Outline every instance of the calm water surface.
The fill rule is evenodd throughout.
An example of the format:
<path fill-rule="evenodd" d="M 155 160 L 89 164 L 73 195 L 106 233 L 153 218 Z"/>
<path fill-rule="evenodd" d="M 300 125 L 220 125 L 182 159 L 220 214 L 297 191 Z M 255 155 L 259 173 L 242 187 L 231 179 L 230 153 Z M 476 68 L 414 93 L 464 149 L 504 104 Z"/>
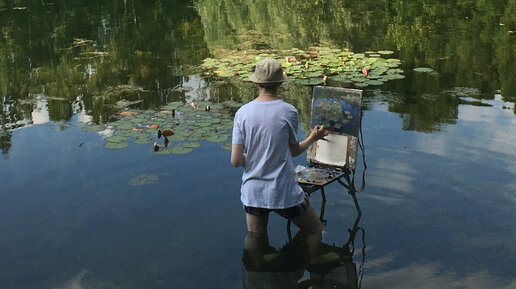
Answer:
<path fill-rule="evenodd" d="M 258 286 L 264 280 L 287 280 L 293 273 L 300 284 L 311 284 L 313 288 L 392 288 L 516 288 L 516 117 L 514 105 L 516 98 L 516 1 L 421 2 L 391 1 L 316 1 L 308 5 L 303 1 L 201 1 L 117 1 L 107 4 L 100 1 L 42 2 L 0 1 L 0 124 L 0 285 L 4 288 L 238 288 Z M 333 266 L 319 280 L 313 267 L 270 275 L 249 273 L 242 259 L 247 229 L 239 197 L 241 170 L 230 167 L 228 151 L 221 148 L 221 144 L 202 141 L 202 146 L 185 155 L 155 155 L 150 145 L 132 144 L 123 150 L 104 149 L 105 134 L 81 131 L 85 122 L 109 123 L 122 107 L 116 105 L 120 100 L 141 101 L 131 107 L 154 110 L 171 101 L 210 100 L 214 102 L 229 100 L 248 101 L 257 93 L 253 85 L 204 78 L 196 68 L 207 57 L 223 57 L 231 51 L 256 48 L 303 49 L 319 44 L 360 52 L 390 49 L 401 59 L 406 78 L 365 89 L 362 128 L 365 148 L 365 190 L 357 195 L 362 212 L 352 261 L 358 267 L 354 281 L 342 272 L 343 264 Z M 338 183 L 326 187 L 327 203 L 316 193 L 310 199 L 317 212 L 322 207 L 327 224 L 322 241 L 329 249 L 347 244 L 357 213 L 352 197 Z M 311 89 L 292 85 L 283 86 L 282 95 L 299 109 L 301 121 L 306 124 L 310 113 Z M 282 253 L 295 246 L 289 240 L 285 220 L 271 215 L 269 227 L 270 245 Z M 360 159 L 355 179 L 357 188 L 363 183 L 364 159 Z M 431 67 L 435 73 L 413 73 L 414 67 Z M 298 164 L 305 164 L 306 154 L 293 159 Z"/>

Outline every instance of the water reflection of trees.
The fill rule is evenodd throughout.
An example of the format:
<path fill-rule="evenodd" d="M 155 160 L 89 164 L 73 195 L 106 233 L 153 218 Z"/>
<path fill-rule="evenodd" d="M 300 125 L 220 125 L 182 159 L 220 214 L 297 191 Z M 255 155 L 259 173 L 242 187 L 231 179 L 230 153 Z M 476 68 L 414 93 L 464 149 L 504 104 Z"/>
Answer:
<path fill-rule="evenodd" d="M 459 99 L 443 95 L 424 99 L 421 92 L 440 95 L 443 89 L 459 86 L 475 87 L 484 92 L 483 98 L 491 98 L 499 89 L 506 100 L 513 101 L 516 94 L 514 79 L 515 54 L 514 35 L 511 31 L 515 30 L 515 0 L 485 3 L 485 1 L 455 2 L 446 1 L 434 2 L 430 5 L 422 1 L 390 1 L 381 3 L 370 1 L 355 2 L 343 1 L 313 1 L 307 3 L 300 1 L 261 2 L 225 0 L 221 1 L 197 0 L 196 7 L 203 22 L 206 42 L 212 53 L 222 58 L 232 50 L 245 50 L 263 47 L 279 49 L 296 47 L 304 48 L 317 43 L 333 46 L 348 47 L 355 51 L 396 49 L 407 70 L 407 79 L 389 86 L 399 98 L 390 102 L 390 110 L 401 114 L 404 120 L 404 128 L 421 131 L 439 130 L 442 124 L 454 123 L 458 114 Z M 411 75 L 411 67 L 430 66 L 439 73 L 432 76 Z"/>
<path fill-rule="evenodd" d="M 202 28 L 196 12 L 188 6 L 188 1 L 170 3 L 161 1 L 116 1 L 112 2 L 86 1 L 76 1 L 61 3 L 2 1 L 0 5 L 0 21 L 2 29 L 0 40 L 0 80 L 2 143 L 10 144 L 10 130 L 18 124 L 30 119 L 31 112 L 35 109 L 34 97 L 50 97 L 48 108 L 51 120 L 68 120 L 75 112 L 74 107 L 84 109 L 98 122 L 106 122 L 117 108 L 114 104 L 121 99 L 142 99 L 144 107 L 156 107 L 164 103 L 169 96 L 169 89 L 180 83 L 185 72 L 182 68 L 184 64 L 198 63 L 208 54 L 202 40 Z M 121 88 L 122 93 L 106 95 L 121 86 L 128 85 L 135 88 L 131 93 Z M 84 45 L 74 45 L 76 38 L 87 40 Z M 4 152 L 8 151 L 8 146 L 1 145 Z M 152 93 L 140 93 L 141 88 Z"/>
<path fill-rule="evenodd" d="M 253 48 L 304 48 L 316 44 L 344 47 L 357 51 L 388 49 L 396 50 L 408 70 L 407 78 L 389 86 L 400 98 L 390 102 L 390 109 L 403 115 L 408 129 L 427 131 L 438 129 L 441 123 L 453 123 L 457 114 L 458 101 L 439 98 L 421 100 L 421 91 L 438 95 L 440 90 L 456 86 L 478 87 L 489 98 L 499 89 L 505 100 L 516 101 L 515 61 L 516 0 L 488 2 L 483 1 L 457 2 L 443 1 L 426 4 L 421 1 L 300 1 L 268 1 L 196 0 L 192 9 L 189 1 L 126 1 L 104 2 L 94 1 L 38 2 L 0 1 L 0 82 L 2 138 L 8 138 L 10 128 L 28 119 L 36 104 L 28 102 L 21 104 L 19 100 L 31 100 L 37 95 L 65 99 L 48 103 L 53 120 L 68 120 L 75 107 L 83 108 L 98 122 L 106 121 L 117 108 L 113 106 L 119 99 L 144 100 L 140 105 L 149 108 L 156 107 L 174 97 L 185 97 L 173 92 L 171 88 L 181 84 L 183 76 L 191 74 L 186 68 L 188 64 L 197 64 L 208 55 L 223 56 L 233 49 L 242 50 Z M 431 66 L 440 74 L 430 77 L 411 76 L 410 69 L 416 66 Z M 134 93 L 106 95 L 111 91 L 116 90 L 122 85 L 129 85 L 135 88 Z M 296 88 L 290 97 L 300 104 L 300 111 L 308 111 L 303 108 L 310 98 L 310 94 L 295 98 Z M 91 40 L 90 44 L 74 46 L 75 38 Z M 231 98 L 221 92 L 233 90 L 218 86 L 219 98 Z M 247 99 L 246 94 L 234 98 Z"/>

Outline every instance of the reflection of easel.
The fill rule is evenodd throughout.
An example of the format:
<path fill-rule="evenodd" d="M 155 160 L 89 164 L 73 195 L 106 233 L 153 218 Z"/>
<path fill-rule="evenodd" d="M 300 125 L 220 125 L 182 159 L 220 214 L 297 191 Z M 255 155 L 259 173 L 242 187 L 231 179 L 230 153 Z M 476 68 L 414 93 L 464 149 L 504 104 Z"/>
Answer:
<path fill-rule="evenodd" d="M 348 194 L 352 196 L 357 213 L 355 221 L 352 227 L 348 228 L 349 236 L 348 240 L 342 247 L 328 246 L 327 250 L 340 252 L 339 256 L 342 258 L 349 258 L 349 262 L 344 262 L 346 265 L 346 273 L 340 275 L 348 275 L 347 281 L 351 288 L 361 288 L 361 283 L 363 275 L 363 267 L 365 260 L 365 230 L 358 226 L 362 215 L 362 212 L 357 199 L 356 193 L 363 191 L 365 184 L 365 172 L 367 168 L 365 160 L 365 151 L 361 126 L 362 113 L 360 108 L 358 129 L 355 140 L 362 153 L 362 157 L 364 169 L 362 172 L 362 184 L 359 190 L 356 189 L 354 181 L 356 171 L 357 149 L 349 146 L 352 142 L 348 142 L 346 157 L 349 161 L 352 157 L 352 163 L 346 163 L 346 167 L 341 169 L 343 174 L 328 180 L 322 184 L 308 184 L 304 182 L 299 183 L 303 190 L 309 195 L 314 192 L 319 191 L 321 192 L 322 199 L 319 218 L 326 226 L 326 221 L 324 218 L 326 199 L 325 186 L 336 181 L 346 189 Z M 362 261 L 359 267 L 358 274 L 355 265 L 352 261 L 352 257 L 354 253 L 356 235 L 360 230 L 362 233 Z M 327 276 L 336 267 L 312 267 L 311 271 L 317 279 L 324 280 L 324 276 Z M 292 236 L 290 228 L 291 220 L 287 221 L 287 230 L 289 241 L 292 241 Z M 311 278 L 304 283 L 308 289 L 312 282 L 317 282 Z M 315 164 L 311 163 L 311 166 L 320 166 L 324 168 L 325 164 Z M 361 99 L 361 91 L 353 90 L 352 93 L 360 95 Z M 314 124 L 314 115 L 312 111 L 312 127 Z M 314 155 L 314 149 L 308 153 Z M 350 151 L 353 156 L 349 157 Z M 348 280 L 351 278 L 356 278 L 353 280 Z"/>
<path fill-rule="evenodd" d="M 299 230 L 293 238 L 289 232 L 289 242 L 278 251 L 269 245 L 267 235 L 248 234 L 246 241 L 246 248 L 243 254 L 242 276 L 244 288 L 270 288 L 293 289 L 324 288 L 361 288 L 365 258 L 365 230 L 358 225 L 361 218 L 361 213 L 355 193 L 352 194 L 357 210 L 357 214 L 352 228 L 348 229 L 349 237 L 343 246 L 330 245 L 322 242 L 319 238 L 318 244 L 309 241 L 314 234 Z M 357 271 L 357 262 L 353 261 L 355 239 L 360 231 L 362 232 L 362 258 Z M 325 201 L 321 206 L 321 218 L 324 217 Z M 310 250 L 310 244 L 315 245 L 315 250 Z M 353 181 L 347 177 L 348 185 Z M 248 239 L 254 240 L 248 243 Z"/>
<path fill-rule="evenodd" d="M 361 145 L 364 166 L 364 170 L 362 174 L 362 187 L 358 190 L 356 189 L 354 183 L 355 170 L 354 169 L 335 180 L 341 185 L 346 188 L 347 192 L 352 196 L 357 213 L 355 220 L 352 227 L 348 229 L 349 237 L 346 243 L 341 247 L 331 245 L 323 244 L 324 251 L 337 253 L 339 257 L 339 262 L 335 262 L 328 264 L 323 264 L 307 268 L 310 273 L 310 278 L 301 282 L 297 288 L 315 288 L 311 285 L 324 284 L 337 287 L 344 285 L 348 288 L 361 288 L 362 280 L 364 272 L 363 268 L 365 261 L 365 230 L 359 224 L 362 214 L 356 194 L 364 189 L 365 185 L 365 171 L 367 167 L 365 161 L 364 147 Z M 359 231 L 362 232 L 362 259 L 359 266 L 358 271 L 352 257 L 353 257 L 355 249 L 355 239 Z M 316 186 L 304 191 L 310 194 L 320 189 L 323 198 L 321 205 L 319 218 L 323 223 L 327 223 L 324 218 L 326 199 L 324 192 L 324 186 Z M 287 231 L 289 242 L 293 242 L 290 226 L 290 219 L 287 224 Z M 363 138 L 361 142 L 363 145 Z"/>

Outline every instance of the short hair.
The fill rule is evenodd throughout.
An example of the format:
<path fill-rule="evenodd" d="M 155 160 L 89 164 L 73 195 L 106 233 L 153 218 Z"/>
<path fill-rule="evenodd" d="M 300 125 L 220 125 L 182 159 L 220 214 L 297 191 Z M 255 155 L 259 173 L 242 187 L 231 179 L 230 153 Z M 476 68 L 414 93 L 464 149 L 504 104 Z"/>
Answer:
<path fill-rule="evenodd" d="M 259 87 L 264 88 L 268 88 L 277 87 L 281 86 L 282 83 L 273 83 L 271 84 L 259 84 L 258 83 Z"/>

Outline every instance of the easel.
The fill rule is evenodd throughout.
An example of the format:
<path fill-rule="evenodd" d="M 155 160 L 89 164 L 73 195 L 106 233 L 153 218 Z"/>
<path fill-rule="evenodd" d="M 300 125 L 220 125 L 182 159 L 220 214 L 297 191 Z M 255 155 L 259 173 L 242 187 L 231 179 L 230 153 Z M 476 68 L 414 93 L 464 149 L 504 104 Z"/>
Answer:
<path fill-rule="evenodd" d="M 324 218 L 326 198 L 324 187 L 336 181 L 338 183 L 346 189 L 348 194 L 352 196 L 357 213 L 357 217 L 354 224 L 352 228 L 348 230 L 352 236 L 350 236 L 350 240 L 354 239 L 355 235 L 359 228 L 358 224 L 362 215 L 362 212 L 357 199 L 356 193 L 363 191 L 365 184 L 365 172 L 367 168 L 365 161 L 365 155 L 363 143 L 363 138 L 362 133 L 360 128 L 360 135 L 362 138 L 359 142 L 359 145 L 362 152 L 363 161 L 364 169 L 362 173 L 362 183 L 361 188 L 357 190 L 354 183 L 355 173 L 355 169 L 352 170 L 346 169 L 344 174 L 337 178 L 323 185 L 318 185 L 301 183 L 299 184 L 305 193 L 306 193 L 310 196 L 314 192 L 320 191 L 322 199 L 320 213 L 319 217 L 322 223 L 326 225 L 326 221 Z M 287 220 L 287 230 L 290 241 L 292 239 L 290 230 L 291 220 Z M 345 183 L 343 179 L 346 181 Z"/>
<path fill-rule="evenodd" d="M 316 88 L 319 96 L 318 100 L 326 100 L 326 98 L 331 97 L 331 93 L 336 91 L 342 95 L 348 93 L 352 95 L 351 99 L 358 99 L 358 101 L 353 100 L 354 107 L 358 109 L 358 128 L 354 125 L 354 129 L 352 134 L 356 137 L 355 147 L 350 150 L 348 146 L 346 149 L 347 153 L 345 158 L 349 159 L 349 155 L 353 155 L 353 163 L 346 163 L 346 166 L 338 169 L 343 173 L 339 176 L 326 181 L 322 185 L 299 182 L 299 184 L 305 193 L 310 196 L 313 192 L 320 191 L 322 198 L 320 217 L 321 222 L 326 223 L 324 219 L 324 210 L 326 199 L 325 186 L 336 181 L 345 188 L 352 197 L 358 214 L 354 227 L 350 231 L 354 236 L 358 227 L 358 223 L 362 213 L 356 195 L 357 192 L 361 192 L 364 188 L 365 184 L 365 172 L 367 168 L 365 161 L 365 155 L 362 130 L 361 129 L 362 116 L 361 109 L 361 103 L 362 91 L 358 90 L 341 88 L 319 87 L 315 87 L 312 107 L 312 118 L 311 123 L 313 128 L 314 122 L 322 120 L 318 120 L 321 116 L 314 112 L 316 103 Z M 362 173 L 362 187 L 358 190 L 354 186 L 355 171 L 358 148 L 361 149 L 364 169 Z M 308 167 L 313 167 L 330 168 L 325 164 L 319 164 L 311 162 Z M 291 221 L 288 219 L 287 228 L 290 240 L 291 236 L 290 227 Z M 343 116 L 349 116 L 350 113 L 346 111 Z M 332 105 L 335 107 L 337 101 L 333 101 Z M 348 134 L 347 130 L 344 135 Z M 321 101 L 322 105 L 324 101 Z"/>
<path fill-rule="evenodd" d="M 362 172 L 362 186 L 357 191 L 354 181 L 356 169 L 345 169 L 345 173 L 339 177 L 323 185 L 308 185 L 300 182 L 303 191 L 309 195 L 320 190 L 322 199 L 319 218 L 326 226 L 326 221 L 324 218 L 326 199 L 325 190 L 325 186 L 336 181 L 347 190 L 347 192 L 353 199 L 357 214 L 352 227 L 348 229 L 349 237 L 346 243 L 341 247 L 327 245 L 327 250 L 338 252 L 341 259 L 349 261 L 343 263 L 346 268 L 350 288 L 361 288 L 362 280 L 364 273 L 363 268 L 365 261 L 365 230 L 359 224 L 362 214 L 362 212 L 355 193 L 362 192 L 365 186 L 365 172 L 367 168 L 365 160 L 365 148 L 363 142 L 363 135 L 360 125 L 359 132 L 359 136 L 358 145 L 362 154 L 362 161 L 364 169 Z M 311 278 L 303 281 L 298 288 L 311 288 L 311 284 L 320 280 L 325 280 L 330 275 L 328 275 L 335 267 L 331 265 L 322 265 L 309 267 L 310 274 L 314 274 Z M 357 270 L 356 264 L 352 261 L 355 249 L 355 239 L 360 230 L 362 233 L 362 258 Z M 290 228 L 291 220 L 287 221 L 287 232 L 290 243 L 293 240 Z"/>

